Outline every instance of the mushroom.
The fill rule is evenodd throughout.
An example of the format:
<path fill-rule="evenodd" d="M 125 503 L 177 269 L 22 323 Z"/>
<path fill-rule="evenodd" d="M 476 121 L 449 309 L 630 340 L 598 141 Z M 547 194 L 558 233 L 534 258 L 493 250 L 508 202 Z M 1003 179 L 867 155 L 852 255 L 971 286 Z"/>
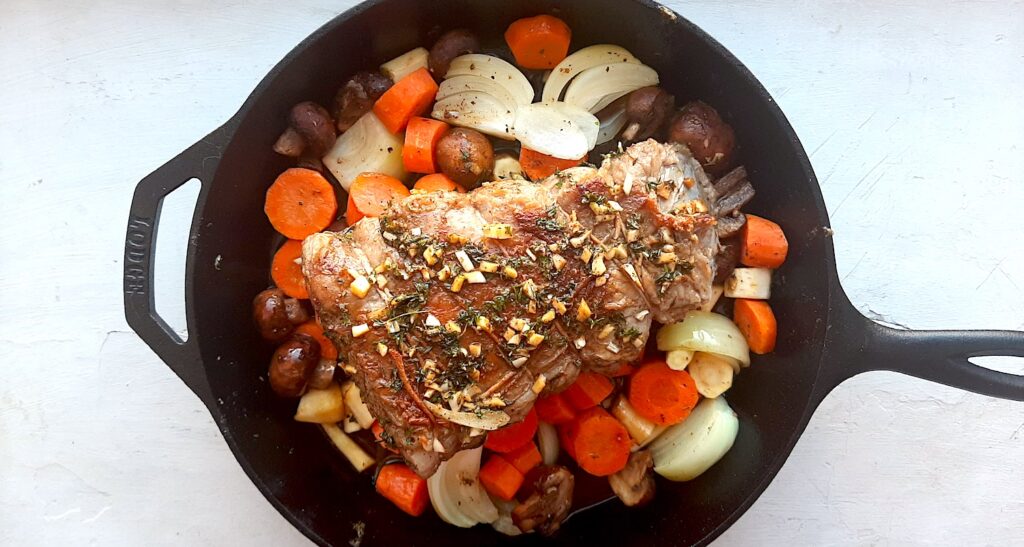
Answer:
<path fill-rule="evenodd" d="M 452 60 L 458 56 L 476 52 L 480 50 L 480 43 L 476 36 L 467 30 L 463 29 L 454 29 L 443 34 L 432 47 L 428 56 L 428 64 L 430 72 L 437 78 L 444 78 L 448 71 Z"/>
<path fill-rule="evenodd" d="M 645 504 L 654 498 L 655 490 L 655 482 L 652 475 L 653 458 L 649 451 L 641 450 L 631 454 L 625 467 L 608 478 L 611 488 L 627 507 L 637 506 Z"/>
<path fill-rule="evenodd" d="M 700 101 L 694 101 L 684 105 L 673 119 L 669 127 L 669 140 L 686 145 L 708 173 L 713 175 L 723 173 L 734 161 L 735 135 L 731 126 L 723 120 L 714 108 Z"/>
<path fill-rule="evenodd" d="M 291 109 L 288 120 L 288 127 L 274 144 L 274 151 L 289 157 L 299 157 L 304 155 L 314 157 L 320 157 L 333 146 L 336 135 L 334 124 L 329 112 L 323 107 L 311 101 L 307 101 L 297 104 Z"/>
<path fill-rule="evenodd" d="M 335 96 L 332 113 L 337 121 L 336 127 L 339 133 L 343 133 L 350 128 L 365 114 L 370 111 L 375 101 L 394 84 L 388 77 L 375 72 L 362 71 L 355 74 L 339 89 Z"/>
<path fill-rule="evenodd" d="M 294 334 L 276 349 L 272 357 L 268 373 L 270 385 L 277 394 L 284 397 L 300 397 L 307 386 L 308 380 L 314 369 L 320 361 L 320 347 L 318 342 L 310 336 L 305 334 Z"/>
<path fill-rule="evenodd" d="M 334 378 L 335 371 L 337 367 L 337 362 L 332 360 L 321 359 L 310 374 L 308 381 L 309 387 L 317 389 L 324 389 L 330 385 Z"/>
<path fill-rule="evenodd" d="M 303 323 L 310 319 L 310 315 L 304 304 L 295 298 L 287 297 L 281 289 L 273 288 L 262 291 L 254 298 L 252 310 L 253 318 L 262 337 L 269 341 L 277 342 L 288 336 L 293 330 L 295 325 Z"/>
<path fill-rule="evenodd" d="M 627 125 L 621 135 L 625 141 L 636 141 L 643 140 L 655 134 L 665 123 L 674 105 L 674 97 L 659 87 L 655 86 L 648 86 L 633 91 L 628 97 L 626 104 Z"/>
<path fill-rule="evenodd" d="M 528 498 L 516 506 L 512 513 L 513 523 L 525 533 L 537 529 L 543 535 L 549 536 L 554 534 L 568 515 L 572 504 L 574 484 L 574 476 L 565 467 L 554 465 L 538 468 L 536 477 L 529 486 L 531 492 Z"/>

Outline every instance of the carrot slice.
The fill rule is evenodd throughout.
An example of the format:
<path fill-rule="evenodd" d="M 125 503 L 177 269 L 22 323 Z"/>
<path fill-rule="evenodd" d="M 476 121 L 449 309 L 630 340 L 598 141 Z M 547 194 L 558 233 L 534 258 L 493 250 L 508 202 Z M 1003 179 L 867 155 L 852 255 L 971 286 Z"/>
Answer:
<path fill-rule="evenodd" d="M 531 441 L 536 433 L 538 425 L 538 420 L 536 411 L 532 407 L 528 413 L 522 421 L 505 426 L 488 434 L 483 446 L 493 451 L 503 453 L 510 452 Z"/>
<path fill-rule="evenodd" d="M 669 425 L 684 421 L 698 401 L 699 395 L 692 377 L 687 372 L 673 370 L 663 361 L 654 361 L 644 365 L 631 376 L 628 393 L 628 401 L 640 415 L 657 424 Z"/>
<path fill-rule="evenodd" d="M 558 431 L 560 446 L 571 458 L 575 459 L 577 457 L 572 439 L 574 435 L 573 431 L 576 425 L 575 417 L 574 419 L 557 427 Z"/>
<path fill-rule="evenodd" d="M 736 299 L 734 303 L 734 321 L 746 339 L 750 350 L 757 354 L 766 354 L 774 350 L 777 337 L 777 321 L 769 304 L 765 301 L 745 299 Z"/>
<path fill-rule="evenodd" d="M 395 463 L 382 467 L 376 479 L 375 487 L 378 492 L 397 506 L 401 510 L 413 516 L 418 516 L 423 513 L 429 500 L 429 496 L 426 481 L 404 464 Z"/>
<path fill-rule="evenodd" d="M 575 454 L 575 458 L 580 467 L 592 475 L 603 476 L 614 474 L 624 468 L 628 460 L 632 443 L 628 432 L 621 423 L 601 407 L 594 407 L 583 412 L 578 418 L 569 435 Z"/>
<path fill-rule="evenodd" d="M 311 320 L 296 327 L 295 332 L 309 335 L 319 342 L 321 350 L 321 358 L 328 360 L 336 360 L 338 357 L 338 351 L 336 347 L 324 334 L 323 328 L 318 324 L 316 320 Z"/>
<path fill-rule="evenodd" d="M 402 152 L 403 163 L 406 170 L 413 173 L 436 173 L 438 169 L 436 157 L 436 146 L 438 142 L 450 126 L 441 121 L 420 117 L 414 117 L 409 120 L 406 130 Z"/>
<path fill-rule="evenodd" d="M 538 15 L 538 16 L 520 19 L 512 23 L 505 32 L 505 38 L 519 66 L 530 69 L 552 69 L 567 56 L 571 38 L 571 30 L 565 22 L 555 17 L 548 15 Z"/>
<path fill-rule="evenodd" d="M 491 456 L 481 468 L 479 474 L 479 481 L 489 493 L 497 497 L 508 501 L 512 500 L 524 480 L 524 475 L 511 464 L 500 456 L 495 454 Z"/>
<path fill-rule="evenodd" d="M 272 261 L 271 276 L 276 286 L 291 298 L 306 299 L 310 298 L 308 292 L 299 262 L 301 255 L 302 241 L 288 240 L 277 250 Z"/>
<path fill-rule="evenodd" d="M 532 180 L 536 181 L 547 177 L 559 171 L 580 165 L 585 160 L 585 156 L 577 160 L 566 160 L 557 158 L 547 155 L 522 147 L 519 160 L 521 167 L 526 175 Z"/>
<path fill-rule="evenodd" d="M 274 229 L 290 239 L 301 240 L 307 236 L 327 228 L 334 220 L 338 205 L 334 190 L 328 181 L 319 172 L 302 168 L 290 168 L 280 174 L 267 191 L 264 210 Z"/>
<path fill-rule="evenodd" d="M 563 424 L 572 421 L 575 416 L 575 412 L 573 408 L 565 398 L 560 394 L 551 394 L 537 400 L 534 407 L 540 420 L 554 425 Z"/>
<path fill-rule="evenodd" d="M 377 173 L 361 173 L 354 180 L 349 190 L 348 207 L 346 211 L 346 219 L 350 227 L 364 217 L 376 217 L 383 213 L 390 203 L 410 195 L 409 191 L 400 180 L 385 174 Z"/>
<path fill-rule="evenodd" d="M 747 266 L 769 268 L 777 268 L 783 264 L 788 253 L 788 242 L 783 231 L 779 225 L 769 220 L 750 214 L 746 214 L 747 221 L 741 233 L 740 262 Z"/>
<path fill-rule="evenodd" d="M 373 111 L 385 127 L 392 133 L 397 133 L 405 129 L 411 118 L 423 114 L 433 102 L 438 90 L 438 86 L 426 67 L 417 70 L 406 76 L 397 82 L 383 94 L 374 104 Z"/>
<path fill-rule="evenodd" d="M 462 186 L 455 182 L 445 175 L 441 173 L 434 173 L 422 177 L 414 184 L 413 189 L 425 192 L 446 191 L 455 191 L 459 193 L 465 193 L 466 191 Z"/>
<path fill-rule="evenodd" d="M 607 397 L 614 390 L 614 385 L 610 379 L 602 375 L 589 372 L 584 372 L 579 374 L 576 380 L 563 394 L 570 404 L 578 410 L 584 410 L 597 405 Z"/>
<path fill-rule="evenodd" d="M 542 462 L 542 457 L 537 446 L 534 442 L 528 442 L 519 448 L 504 455 L 504 458 L 511 464 L 521 473 L 525 475 L 532 469 Z"/>

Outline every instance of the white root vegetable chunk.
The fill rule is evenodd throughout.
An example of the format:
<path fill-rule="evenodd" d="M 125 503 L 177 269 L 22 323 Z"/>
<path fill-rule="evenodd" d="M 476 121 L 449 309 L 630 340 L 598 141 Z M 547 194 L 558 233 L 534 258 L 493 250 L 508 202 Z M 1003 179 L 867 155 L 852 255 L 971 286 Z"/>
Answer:
<path fill-rule="evenodd" d="M 696 478 L 721 459 L 734 444 L 739 428 L 739 421 L 735 413 L 722 396 L 714 399 L 704 399 L 683 422 L 670 427 L 650 445 L 654 463 L 655 472 L 672 481 L 687 481 Z"/>
<path fill-rule="evenodd" d="M 516 156 L 508 152 L 502 152 L 495 155 L 495 165 L 493 169 L 493 175 L 496 180 L 503 180 L 518 179 L 525 180 L 526 176 Z"/>
<path fill-rule="evenodd" d="M 363 172 L 378 172 L 401 179 L 406 175 L 402 159 L 403 136 L 390 133 L 372 111 L 365 114 L 347 131 L 337 138 L 334 145 L 322 159 L 324 166 L 328 168 L 347 192 L 356 177 Z"/>
<path fill-rule="evenodd" d="M 323 429 L 337 449 L 344 455 L 359 473 L 371 467 L 377 462 L 356 443 L 334 424 L 319 424 Z"/>
<path fill-rule="evenodd" d="M 491 501 L 479 481 L 479 472 L 482 447 L 460 451 L 439 466 L 436 472 L 427 481 L 428 492 L 435 511 L 444 521 L 459 527 L 468 528 L 480 523 L 489 523 L 495 521 L 499 516 L 497 508 Z"/>
<path fill-rule="evenodd" d="M 470 128 L 495 137 L 507 140 L 513 139 L 511 129 L 515 121 L 516 111 L 514 107 L 489 94 L 476 91 L 469 91 L 450 95 L 436 102 L 430 115 L 434 118 L 458 126 Z"/>
<path fill-rule="evenodd" d="M 563 59 L 551 72 L 546 81 L 542 94 L 542 101 L 550 101 L 559 100 L 566 85 L 579 73 L 591 67 L 616 63 L 641 63 L 629 51 L 617 45 L 605 44 L 599 44 L 582 48 Z"/>
<path fill-rule="evenodd" d="M 695 383 L 698 392 L 703 396 L 709 398 L 714 398 L 719 396 L 731 387 L 735 370 L 729 358 L 703 352 L 697 352 L 690 364 L 688 370 Z"/>
<path fill-rule="evenodd" d="M 389 78 L 394 82 L 397 82 L 406 76 L 419 69 L 428 67 L 428 58 L 429 54 L 428 50 L 422 47 L 418 47 L 387 62 L 380 66 L 380 72 Z"/>
<path fill-rule="evenodd" d="M 743 335 L 730 319 L 720 314 L 700 311 L 692 311 L 687 313 L 683 321 L 661 327 L 656 335 L 658 350 L 665 351 L 683 349 L 713 353 L 733 358 L 745 365 L 750 365 L 749 347 Z"/>
<path fill-rule="evenodd" d="M 695 352 L 687 349 L 677 349 L 666 352 L 666 361 L 670 369 L 680 371 L 685 370 L 693 358 Z"/>
<path fill-rule="evenodd" d="M 337 384 L 332 382 L 326 389 L 310 389 L 301 397 L 294 417 L 295 421 L 314 423 L 328 423 L 332 424 L 342 421 L 345 416 L 345 406 L 341 387 Z"/>
<path fill-rule="evenodd" d="M 509 63 L 497 57 L 481 54 L 466 54 L 453 59 L 446 75 L 446 79 L 462 75 L 475 75 L 495 81 L 507 89 L 519 105 L 526 105 L 532 103 L 534 96 L 533 87 L 523 73 Z"/>
<path fill-rule="evenodd" d="M 349 381 L 342 386 L 342 391 L 344 395 L 345 404 L 349 414 L 358 425 L 363 429 L 371 427 L 374 419 L 368 408 L 362 400 L 360 394 L 360 390 L 353 382 Z"/>
<path fill-rule="evenodd" d="M 625 396 L 620 395 L 612 408 L 612 413 L 625 427 L 638 448 L 645 446 L 665 430 L 666 426 L 660 426 L 638 414 L 630 404 Z"/>
<path fill-rule="evenodd" d="M 582 71 L 568 86 L 565 93 L 564 101 L 594 113 L 599 111 L 621 97 L 637 89 L 659 84 L 659 77 L 655 70 L 645 65 L 629 63 L 619 63 L 595 66 Z"/>
<path fill-rule="evenodd" d="M 725 297 L 738 298 L 766 300 L 770 298 L 771 270 L 766 268 L 736 268 L 730 277 L 725 281 L 724 290 Z"/>

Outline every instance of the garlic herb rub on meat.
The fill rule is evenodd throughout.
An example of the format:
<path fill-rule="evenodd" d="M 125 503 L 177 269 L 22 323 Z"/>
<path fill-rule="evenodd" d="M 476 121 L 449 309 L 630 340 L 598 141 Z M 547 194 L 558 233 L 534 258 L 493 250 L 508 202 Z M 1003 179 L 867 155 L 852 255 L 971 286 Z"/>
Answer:
<path fill-rule="evenodd" d="M 314 307 L 328 337 L 336 343 L 365 400 L 392 443 L 416 472 L 426 477 L 455 452 L 482 444 L 485 432 L 522 419 L 540 394 L 568 388 L 582 369 L 606 374 L 641 357 L 653 320 L 663 323 L 678 321 L 710 300 L 719 243 L 716 231 L 717 195 L 699 164 L 685 147 L 647 140 L 605 159 L 600 168 L 580 167 L 560 172 L 537 184 L 515 181 L 491 182 L 467 194 L 447 192 L 414 195 L 392 204 L 384 216 L 364 219 L 341 233 L 314 233 L 303 243 L 303 270 Z"/>

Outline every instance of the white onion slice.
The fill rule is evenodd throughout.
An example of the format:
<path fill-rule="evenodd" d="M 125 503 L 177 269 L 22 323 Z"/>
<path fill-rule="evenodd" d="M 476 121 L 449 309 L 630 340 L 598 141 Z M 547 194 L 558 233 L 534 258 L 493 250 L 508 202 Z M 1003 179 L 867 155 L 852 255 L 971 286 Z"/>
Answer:
<path fill-rule="evenodd" d="M 451 78 L 462 75 L 474 75 L 490 79 L 506 88 L 515 99 L 518 104 L 524 105 L 529 104 L 533 101 L 534 95 L 533 87 L 525 76 L 516 67 L 497 57 L 481 54 L 466 54 L 453 59 L 445 78 Z"/>
<path fill-rule="evenodd" d="M 745 365 L 750 365 L 749 347 L 743 335 L 732 321 L 726 317 L 715 313 L 699 311 L 689 311 L 682 322 L 666 325 L 660 328 L 656 338 L 659 351 L 668 351 L 679 349 L 687 349 L 693 351 L 702 351 L 730 357 Z"/>
<path fill-rule="evenodd" d="M 491 96 L 497 99 L 507 106 L 510 110 L 514 110 L 518 104 L 515 98 L 506 87 L 489 78 L 476 75 L 458 75 L 444 80 L 440 85 L 435 100 L 440 101 L 455 94 L 467 92 L 480 92 Z"/>
<path fill-rule="evenodd" d="M 428 492 L 434 509 L 443 520 L 458 527 L 469 528 L 480 522 L 489 523 L 498 518 L 498 511 L 478 481 L 482 446 L 474 449 L 460 451 L 439 466 L 436 472 L 427 480 Z"/>
<path fill-rule="evenodd" d="M 538 448 L 542 456 L 542 460 L 545 465 L 552 465 L 557 462 L 559 454 L 559 441 L 557 432 L 554 426 L 545 422 L 539 422 L 537 438 L 538 440 Z"/>
<path fill-rule="evenodd" d="M 599 44 L 583 48 L 566 57 L 554 68 L 546 79 L 542 94 L 542 101 L 550 101 L 559 100 L 565 87 L 577 74 L 591 67 L 614 63 L 640 63 L 628 50 L 616 45 L 606 44 Z"/>
<path fill-rule="evenodd" d="M 543 103 L 553 108 L 570 120 L 583 132 L 587 139 L 588 145 L 588 151 L 596 145 L 600 128 L 600 120 L 593 114 L 579 107 L 564 102 L 556 101 L 558 102 Z"/>
<path fill-rule="evenodd" d="M 621 97 L 637 89 L 659 84 L 658 72 L 646 65 L 630 63 L 618 63 L 595 66 L 582 71 L 568 86 L 565 93 L 564 101 L 592 112 L 597 112 Z"/>
<path fill-rule="evenodd" d="M 364 172 L 378 172 L 402 179 L 406 175 L 402 158 L 403 136 L 390 133 L 372 111 L 363 115 L 352 127 L 337 138 L 334 145 L 322 159 L 325 167 L 329 169 L 345 190 L 349 189 L 356 176 Z"/>
<path fill-rule="evenodd" d="M 561 159 L 575 160 L 585 156 L 590 149 L 587 133 L 573 120 L 569 118 L 558 108 L 548 103 L 536 103 L 519 107 L 517 112 L 513 132 L 515 136 L 523 145 L 532 150 Z"/>
<path fill-rule="evenodd" d="M 508 140 L 512 140 L 511 128 L 515 121 L 515 113 L 514 106 L 505 103 L 494 96 L 479 92 L 465 92 L 451 95 L 435 103 L 431 114 L 433 118 L 458 126 L 471 128 L 492 136 Z"/>
<path fill-rule="evenodd" d="M 454 411 L 428 401 L 423 401 L 426 406 L 436 415 L 454 423 L 468 427 L 491 431 L 496 430 L 509 423 L 510 419 L 509 415 L 500 411 L 482 410 L 479 416 L 473 412 Z"/>
<path fill-rule="evenodd" d="M 649 446 L 654 460 L 654 469 L 656 473 L 674 481 L 687 481 L 695 478 L 704 472 L 723 457 L 733 445 L 739 430 L 739 422 L 735 413 L 727 403 L 723 397 L 704 399 L 683 422 L 670 427 Z"/>
<path fill-rule="evenodd" d="M 617 109 L 603 117 L 599 117 L 600 123 L 597 140 L 595 145 L 603 144 L 615 138 L 627 123 L 627 119 L 625 107 Z"/>

